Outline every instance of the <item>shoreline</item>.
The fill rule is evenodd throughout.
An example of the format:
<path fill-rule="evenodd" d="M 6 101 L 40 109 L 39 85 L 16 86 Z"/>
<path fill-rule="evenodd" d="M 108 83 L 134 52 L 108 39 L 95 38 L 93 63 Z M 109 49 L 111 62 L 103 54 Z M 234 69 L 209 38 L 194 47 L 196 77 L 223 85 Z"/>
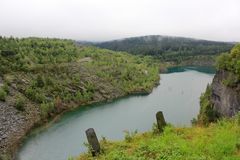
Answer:
<path fill-rule="evenodd" d="M 24 143 L 28 137 L 37 132 L 41 132 L 49 127 L 51 127 L 51 125 L 60 119 L 62 115 L 66 113 L 67 112 L 73 111 L 81 107 L 90 106 L 95 104 L 108 103 L 128 96 L 142 95 L 146 95 L 150 94 L 153 90 L 153 89 L 159 85 L 160 85 L 160 75 L 159 73 L 159 78 L 154 84 L 151 89 L 152 90 L 145 90 L 135 91 L 131 93 L 127 93 L 121 94 L 116 97 L 111 97 L 109 100 L 108 97 L 103 100 L 101 98 L 100 101 L 94 101 L 86 102 L 83 104 L 76 106 L 72 106 L 67 108 L 60 113 L 58 113 L 49 119 L 45 122 L 41 122 L 41 119 L 36 122 L 33 123 L 32 127 L 28 128 L 24 135 L 19 138 L 19 140 L 10 147 L 12 151 L 12 152 L 5 153 L 15 160 L 17 160 L 17 156 L 21 147 Z M 174 67 L 174 65 L 170 65 L 167 67 L 165 67 L 166 69 L 172 67 Z M 177 66 L 176 64 L 175 67 Z"/>
<path fill-rule="evenodd" d="M 155 83 L 150 92 L 146 90 L 144 91 L 138 91 L 131 93 L 127 93 L 123 95 L 119 95 L 118 97 L 114 97 L 112 98 L 99 101 L 91 101 L 81 105 L 67 109 L 51 118 L 46 122 L 40 123 L 38 122 L 33 125 L 33 127 L 28 130 L 24 136 L 20 138 L 19 142 L 17 142 L 17 144 L 12 145 L 16 148 L 14 152 L 15 153 L 10 153 L 10 154 L 13 159 L 14 160 L 19 160 L 16 158 L 18 158 L 17 156 L 19 152 L 21 147 L 27 139 L 30 136 L 43 131 L 48 128 L 52 126 L 51 125 L 59 120 L 65 113 L 73 111 L 78 109 L 81 107 L 85 107 L 98 104 L 110 103 L 117 100 L 127 97 L 132 96 L 140 96 L 149 95 L 153 90 L 155 88 L 160 85 L 159 80 L 160 82 L 160 77 L 159 75 L 158 83 Z"/>

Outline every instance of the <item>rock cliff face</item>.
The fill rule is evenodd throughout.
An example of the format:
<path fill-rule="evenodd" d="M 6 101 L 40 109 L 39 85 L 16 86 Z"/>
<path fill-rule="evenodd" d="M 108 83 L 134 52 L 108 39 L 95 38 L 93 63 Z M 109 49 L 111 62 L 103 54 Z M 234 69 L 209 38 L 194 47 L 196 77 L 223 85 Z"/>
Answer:
<path fill-rule="evenodd" d="M 233 74 L 227 71 L 221 70 L 217 72 L 213 80 L 212 85 L 211 97 L 210 100 L 213 105 L 214 110 L 216 110 L 220 115 L 221 116 L 227 117 L 231 117 L 237 114 L 240 110 L 240 83 L 237 83 L 231 87 L 224 84 L 224 81 L 228 79 Z"/>

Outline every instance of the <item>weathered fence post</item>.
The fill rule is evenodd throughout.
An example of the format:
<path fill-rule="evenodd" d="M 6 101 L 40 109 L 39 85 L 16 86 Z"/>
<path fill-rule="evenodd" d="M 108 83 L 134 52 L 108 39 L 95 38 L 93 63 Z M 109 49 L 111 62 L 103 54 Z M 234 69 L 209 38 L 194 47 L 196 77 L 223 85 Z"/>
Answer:
<path fill-rule="evenodd" d="M 92 156 L 95 156 L 100 153 L 100 145 L 95 132 L 93 128 L 90 128 L 86 130 L 86 134 L 88 141 L 89 144 L 92 150 Z"/>
<path fill-rule="evenodd" d="M 166 124 L 162 111 L 160 111 L 156 113 L 157 125 L 160 132 L 160 133 L 164 131 L 163 130 L 166 125 Z"/>

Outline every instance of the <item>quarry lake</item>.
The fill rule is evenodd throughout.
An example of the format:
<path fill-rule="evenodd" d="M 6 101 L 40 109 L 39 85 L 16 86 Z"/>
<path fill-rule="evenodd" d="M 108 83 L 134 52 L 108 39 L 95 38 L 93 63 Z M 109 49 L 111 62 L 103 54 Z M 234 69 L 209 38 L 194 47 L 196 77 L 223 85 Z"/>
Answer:
<path fill-rule="evenodd" d="M 144 132 L 150 130 L 155 120 L 155 115 L 157 111 L 163 111 L 166 121 L 177 126 L 191 126 L 191 120 L 198 115 L 199 109 L 199 98 L 202 92 L 204 92 L 208 83 L 212 81 L 214 75 L 214 71 L 212 68 L 204 67 L 177 67 L 169 69 L 169 73 L 161 74 L 160 86 L 154 88 L 152 93 L 148 95 L 143 95 L 131 96 L 119 99 L 112 102 L 92 105 L 81 107 L 75 110 L 66 113 L 56 122 L 48 128 L 33 134 L 26 139 L 20 149 L 18 155 L 18 160 L 66 160 L 70 156 L 74 156 L 78 155 L 82 152 L 86 151 L 86 147 L 82 144 L 87 141 L 85 133 L 85 130 L 89 128 L 94 128 L 100 140 L 102 135 L 108 139 L 116 140 L 125 138 L 123 130 Z"/>

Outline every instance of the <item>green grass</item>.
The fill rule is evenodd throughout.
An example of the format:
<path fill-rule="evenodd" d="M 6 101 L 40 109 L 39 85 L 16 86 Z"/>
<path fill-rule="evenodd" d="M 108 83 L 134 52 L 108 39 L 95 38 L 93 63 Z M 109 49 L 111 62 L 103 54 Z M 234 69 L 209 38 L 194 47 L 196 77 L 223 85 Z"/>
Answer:
<path fill-rule="evenodd" d="M 94 159 L 103 160 L 170 160 L 240 160 L 240 116 L 237 118 L 227 120 L 225 119 L 211 124 L 207 127 L 196 126 L 188 128 L 179 128 L 168 125 L 164 130 L 163 134 L 160 135 L 153 132 L 148 132 L 141 134 L 133 134 L 129 142 L 129 138 L 123 141 L 116 141 L 114 142 L 106 140 L 101 140 L 102 153 Z M 91 154 L 89 153 L 85 153 L 74 159 L 77 160 L 83 160 L 92 159 Z"/>

